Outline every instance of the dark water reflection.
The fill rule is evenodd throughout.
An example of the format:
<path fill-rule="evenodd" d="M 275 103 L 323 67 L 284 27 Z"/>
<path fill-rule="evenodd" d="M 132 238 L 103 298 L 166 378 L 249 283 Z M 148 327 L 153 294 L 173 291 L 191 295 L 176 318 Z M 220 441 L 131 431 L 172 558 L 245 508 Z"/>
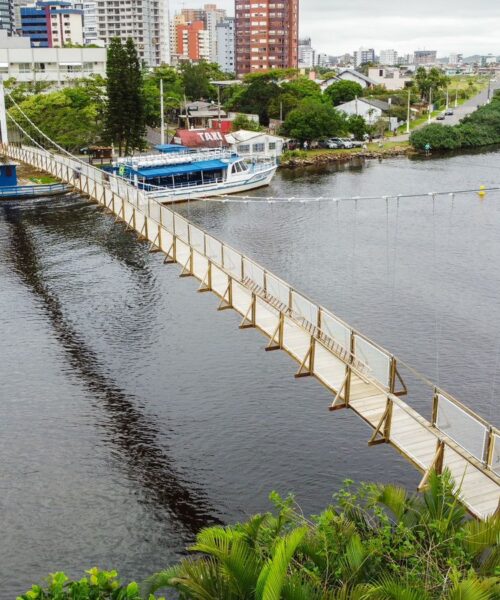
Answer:
<path fill-rule="evenodd" d="M 368 428 L 348 412 L 327 413 L 329 394 L 314 381 L 292 379 L 295 366 L 284 354 L 263 352 L 263 339 L 256 331 L 238 331 L 236 315 L 216 312 L 217 301 L 208 294 L 196 294 L 196 281 L 178 278 L 178 268 L 169 267 L 94 206 L 77 199 L 2 205 L 0 209 L 0 331 L 1 337 L 0 498 L 4 532 L 0 544 L 0 581 L 6 597 L 11 597 L 48 572 L 63 568 L 75 576 L 92 565 L 118 568 L 125 576 L 140 578 L 176 559 L 199 527 L 266 509 L 269 490 L 295 491 L 306 512 L 320 510 L 343 478 L 390 480 L 413 486 L 419 476 L 388 447 L 367 448 Z M 482 202 L 472 196 L 439 202 L 386 203 L 275 205 L 195 204 L 181 208 L 206 227 L 246 251 L 431 376 L 493 419 L 498 417 L 497 391 L 500 269 L 499 196 L 491 194 Z M 495 168 L 500 155 L 494 154 L 417 163 L 396 160 L 325 172 L 282 173 L 263 195 L 361 195 L 499 184 Z"/>

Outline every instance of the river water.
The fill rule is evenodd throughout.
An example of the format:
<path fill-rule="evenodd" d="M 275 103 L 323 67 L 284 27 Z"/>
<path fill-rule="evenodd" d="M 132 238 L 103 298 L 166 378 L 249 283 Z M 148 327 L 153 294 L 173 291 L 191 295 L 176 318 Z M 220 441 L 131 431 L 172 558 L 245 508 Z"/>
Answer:
<path fill-rule="evenodd" d="M 265 339 L 255 330 L 238 331 L 238 317 L 230 311 L 218 314 L 216 297 L 197 293 L 194 279 L 179 279 L 177 266 L 168 266 L 94 205 L 77 198 L 1 204 L 0 210 L 0 331 L 2 348 L 0 366 L 0 506 L 3 533 L 0 543 L 0 582 L 3 596 L 11 598 L 50 572 L 63 569 L 73 577 L 92 566 L 117 569 L 127 578 L 142 578 L 176 560 L 201 526 L 232 521 L 269 508 L 269 491 L 294 492 L 306 514 L 322 509 L 345 478 L 395 482 L 414 487 L 419 474 L 388 446 L 366 447 L 370 429 L 350 411 L 327 412 L 330 394 L 314 380 L 292 378 L 297 367 L 283 352 L 264 353 Z M 192 203 L 178 209 L 236 248 L 244 251 L 380 343 L 498 425 L 500 301 L 500 194 L 491 192 L 482 201 L 474 194 L 452 197 L 293 203 Z M 255 195 L 309 197 L 392 195 L 499 185 L 500 152 L 427 161 L 402 158 L 334 168 L 280 173 L 271 186 Z M 418 389 L 413 403 L 429 417 L 432 393 Z"/>

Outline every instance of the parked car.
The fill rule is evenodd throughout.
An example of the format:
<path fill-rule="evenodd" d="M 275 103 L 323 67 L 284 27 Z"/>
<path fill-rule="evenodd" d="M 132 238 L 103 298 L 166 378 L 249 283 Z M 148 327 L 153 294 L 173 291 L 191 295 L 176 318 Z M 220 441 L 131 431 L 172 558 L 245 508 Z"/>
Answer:
<path fill-rule="evenodd" d="M 328 147 L 331 149 L 340 149 L 351 148 L 353 147 L 352 142 L 349 141 L 351 140 L 346 140 L 342 138 L 331 138 L 327 140 Z"/>
<path fill-rule="evenodd" d="M 449 109 L 445 111 L 445 115 L 447 116 L 451 116 L 454 115 L 454 111 L 450 109 Z"/>
<path fill-rule="evenodd" d="M 350 149 L 354 147 L 354 144 L 351 139 L 341 138 L 344 144 L 344 148 L 349 149 Z"/>
<path fill-rule="evenodd" d="M 445 115 L 443 114 L 441 114 L 437 116 L 436 119 L 440 121 L 445 120 Z"/>

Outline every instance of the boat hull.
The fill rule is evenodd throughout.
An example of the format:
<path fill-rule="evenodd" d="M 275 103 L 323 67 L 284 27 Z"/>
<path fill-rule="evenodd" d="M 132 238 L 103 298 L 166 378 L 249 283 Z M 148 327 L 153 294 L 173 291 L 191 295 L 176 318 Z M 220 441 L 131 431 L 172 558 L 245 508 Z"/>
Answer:
<path fill-rule="evenodd" d="M 176 189 L 166 188 L 160 191 L 156 191 L 149 194 L 160 202 L 166 203 L 191 200 L 223 195 L 240 193 L 267 186 L 270 184 L 276 172 L 277 166 L 273 166 L 268 169 L 256 173 L 244 180 L 203 185 L 196 186 L 195 188 L 184 189 L 180 188 Z"/>

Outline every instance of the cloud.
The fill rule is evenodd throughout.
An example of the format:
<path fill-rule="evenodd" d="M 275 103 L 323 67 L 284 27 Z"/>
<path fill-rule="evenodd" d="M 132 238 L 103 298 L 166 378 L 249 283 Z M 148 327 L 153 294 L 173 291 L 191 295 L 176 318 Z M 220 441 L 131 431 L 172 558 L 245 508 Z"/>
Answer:
<path fill-rule="evenodd" d="M 347 2 L 335 2 L 331 0 L 300 0 L 300 35 L 312 38 L 313 45 L 317 51 L 335 55 L 353 51 L 361 46 L 372 47 L 377 51 L 391 47 L 402 53 L 408 53 L 418 49 L 428 49 L 437 50 L 440 57 L 453 52 L 460 52 L 466 55 L 475 54 L 500 53 L 500 2 L 496 0 L 457 0 L 447 3 L 430 0 L 403 3 L 392 0 L 351 0 Z M 234 0 L 219 0 L 216 4 L 227 9 L 229 14 L 234 14 Z M 205 1 L 185 0 L 182 4 L 187 7 L 202 7 Z M 181 7 L 181 0 L 172 0 L 172 11 Z"/>

